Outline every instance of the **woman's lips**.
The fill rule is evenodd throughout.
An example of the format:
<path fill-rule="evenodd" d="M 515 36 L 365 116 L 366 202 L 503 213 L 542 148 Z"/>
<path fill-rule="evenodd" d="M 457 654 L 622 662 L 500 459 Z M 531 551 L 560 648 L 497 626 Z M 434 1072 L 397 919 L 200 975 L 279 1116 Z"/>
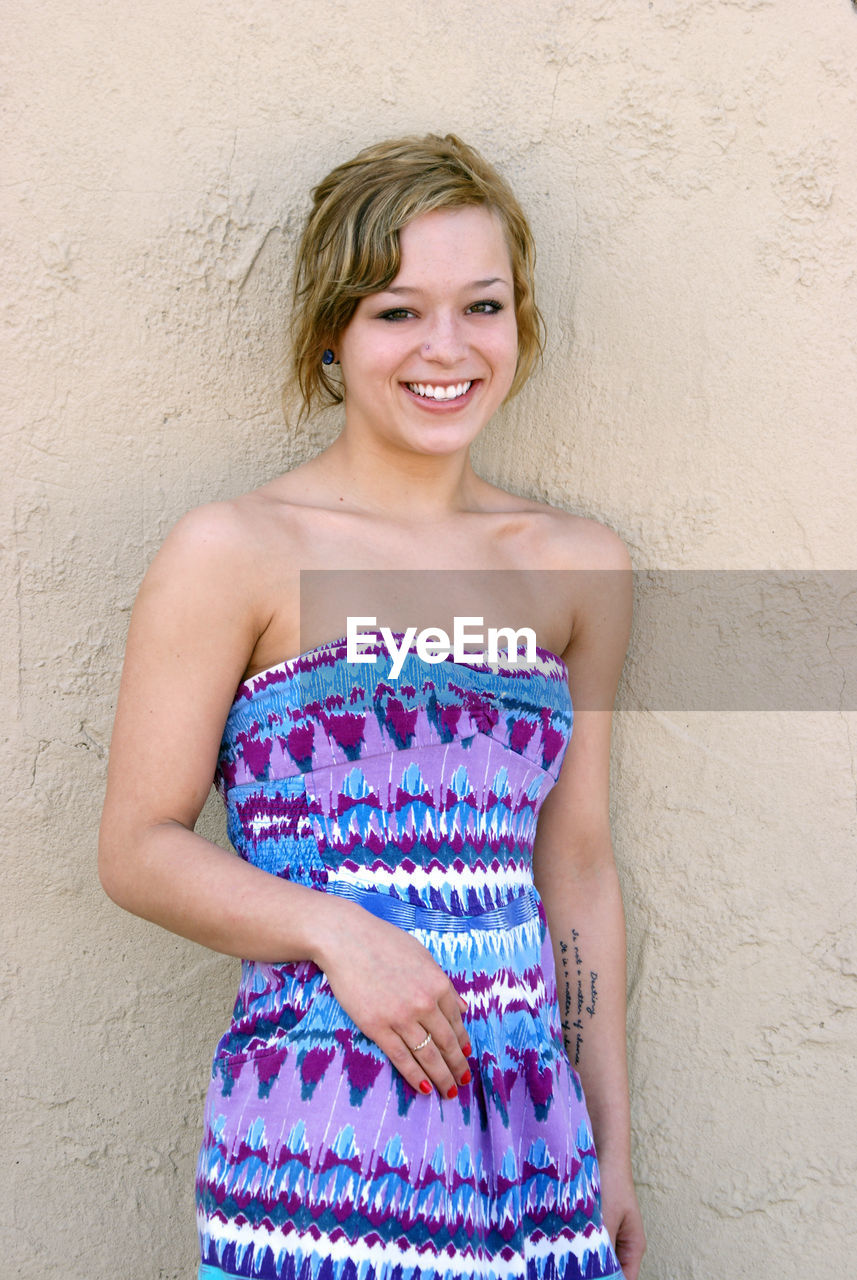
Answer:
<path fill-rule="evenodd" d="M 443 384 L 439 383 L 420 383 L 414 382 L 401 384 L 409 398 L 429 412 L 448 412 L 462 407 L 468 403 L 481 380 L 477 379 L 463 379 L 456 382 Z M 466 388 L 461 394 L 449 395 L 449 387 L 457 391 L 461 387 Z M 440 399 L 434 394 L 439 386 L 444 389 L 444 394 Z M 413 387 L 423 387 L 425 394 L 421 394 Z M 433 394 L 427 394 L 430 388 Z"/>

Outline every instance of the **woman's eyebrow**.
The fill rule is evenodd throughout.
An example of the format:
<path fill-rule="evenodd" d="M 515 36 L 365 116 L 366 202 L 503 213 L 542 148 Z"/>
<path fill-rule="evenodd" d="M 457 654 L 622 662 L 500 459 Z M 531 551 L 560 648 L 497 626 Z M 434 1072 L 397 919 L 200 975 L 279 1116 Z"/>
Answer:
<path fill-rule="evenodd" d="M 494 277 L 486 279 L 473 281 L 463 286 L 465 290 L 486 288 L 497 283 L 504 284 L 509 286 L 509 281 L 500 277 Z M 417 294 L 423 292 L 418 288 L 405 285 L 395 286 L 392 285 L 380 291 L 383 293 L 396 294 Z"/>

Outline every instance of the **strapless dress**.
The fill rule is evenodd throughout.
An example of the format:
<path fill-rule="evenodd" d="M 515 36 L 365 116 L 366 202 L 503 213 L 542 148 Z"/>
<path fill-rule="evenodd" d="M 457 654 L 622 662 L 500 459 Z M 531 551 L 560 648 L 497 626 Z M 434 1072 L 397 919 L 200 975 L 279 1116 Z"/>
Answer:
<path fill-rule="evenodd" d="M 416 1093 L 340 1007 L 323 972 L 310 961 L 275 964 L 244 961 L 231 1023 L 215 1050 L 196 1184 L 201 1280 L 235 1276 L 266 1280 L 599 1280 L 622 1275 L 602 1219 L 597 1158 L 580 1082 L 564 1051 L 551 942 L 532 876 L 532 851 L 539 808 L 558 776 L 572 730 L 573 712 L 565 664 L 542 648 L 533 664 L 507 657 L 494 664 L 427 662 L 410 650 L 396 680 L 384 645 L 368 645 L 372 663 L 348 663 L 345 640 L 336 640 L 268 669 L 239 686 L 225 726 L 215 781 L 227 807 L 229 837 L 238 855 L 275 876 L 345 897 L 412 933 L 427 948 L 465 999 L 472 1079 L 453 1100 Z"/>

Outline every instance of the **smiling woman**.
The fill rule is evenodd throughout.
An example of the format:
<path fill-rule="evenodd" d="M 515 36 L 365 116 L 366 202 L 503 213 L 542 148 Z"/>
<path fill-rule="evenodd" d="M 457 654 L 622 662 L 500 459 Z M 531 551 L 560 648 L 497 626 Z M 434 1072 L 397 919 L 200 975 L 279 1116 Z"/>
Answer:
<path fill-rule="evenodd" d="M 341 433 L 319 456 L 246 496 L 193 510 L 172 531 L 148 571 L 133 611 L 113 740 L 98 864 L 105 890 L 126 909 L 244 962 L 233 1017 L 215 1052 L 197 1172 L 200 1278 L 486 1280 L 637 1280 L 644 1239 L 631 1173 L 624 1021 L 624 929 L 608 819 L 610 715 L 630 626 L 628 555 L 610 529 L 493 487 L 473 470 L 469 447 L 500 405 L 524 385 L 541 349 L 530 228 L 506 182 L 460 139 L 432 137 L 381 143 L 334 170 L 319 186 L 298 252 L 293 339 L 294 375 L 308 413 L 320 402 L 343 402 Z M 226 805 L 233 856 L 193 832 L 213 777 Z M 507 640 L 503 653 L 436 653 L 436 642 L 477 621 Z M 383 643 L 363 633 L 359 660 L 349 650 L 341 615 L 346 599 L 378 622 Z M 344 588 L 303 593 L 302 584 L 335 572 Z"/>

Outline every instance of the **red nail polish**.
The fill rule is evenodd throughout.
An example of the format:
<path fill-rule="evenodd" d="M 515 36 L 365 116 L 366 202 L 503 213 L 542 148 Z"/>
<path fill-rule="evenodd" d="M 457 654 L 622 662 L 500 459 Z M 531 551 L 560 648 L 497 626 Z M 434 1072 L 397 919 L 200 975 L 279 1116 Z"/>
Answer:
<path fill-rule="evenodd" d="M 454 1085 L 451 1086 L 446 1095 L 448 1099 L 454 1099 L 458 1094 L 458 1088 Z"/>
<path fill-rule="evenodd" d="M 472 1078 L 471 1073 L 468 1068 L 463 1074 L 460 1080 L 460 1084 L 464 1086 L 470 1083 Z"/>
<path fill-rule="evenodd" d="M 419 1088 L 422 1093 L 427 1095 L 431 1093 L 431 1086 L 429 1081 L 424 1079 L 420 1083 Z"/>
<path fill-rule="evenodd" d="M 462 1051 L 465 1056 L 469 1057 L 472 1053 L 472 1047 L 469 1041 L 463 1046 Z"/>

